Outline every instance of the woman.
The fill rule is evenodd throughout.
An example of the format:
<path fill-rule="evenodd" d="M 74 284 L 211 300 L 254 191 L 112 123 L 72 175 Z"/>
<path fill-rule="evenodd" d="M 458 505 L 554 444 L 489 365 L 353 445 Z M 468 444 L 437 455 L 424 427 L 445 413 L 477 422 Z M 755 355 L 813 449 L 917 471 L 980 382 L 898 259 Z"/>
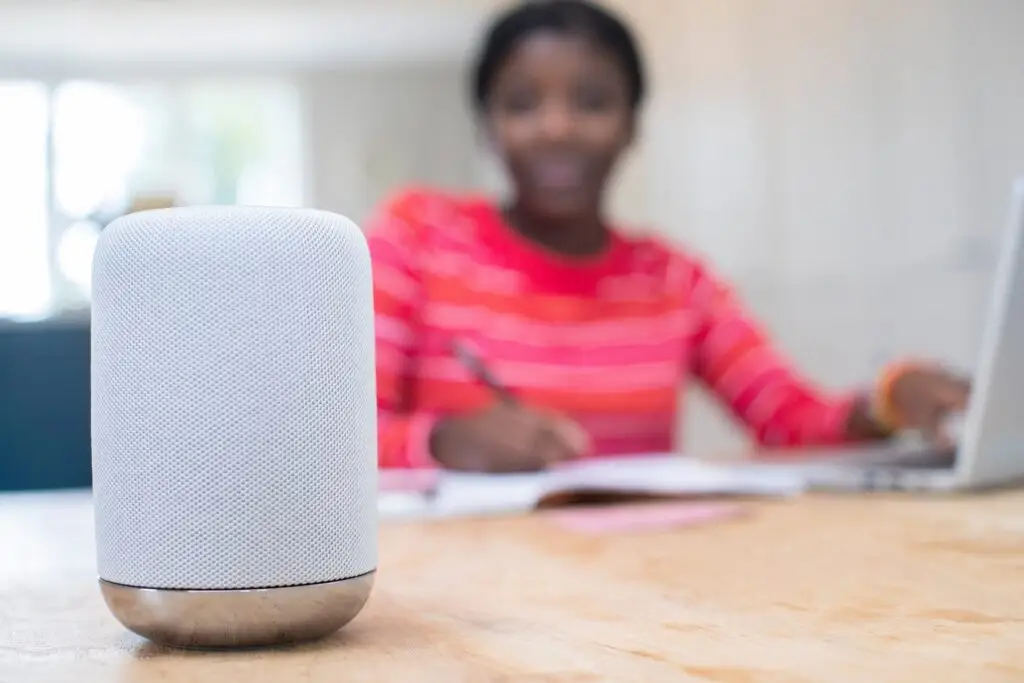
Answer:
<path fill-rule="evenodd" d="M 505 205 L 484 197 L 451 195 L 427 189 L 410 189 L 386 202 L 368 227 L 374 265 L 377 344 L 380 466 L 387 469 L 432 467 L 495 472 L 541 469 L 567 459 L 670 451 L 682 383 L 692 377 L 708 386 L 765 447 L 790 447 L 885 439 L 899 429 L 916 428 L 939 440 L 944 416 L 966 404 L 968 383 L 935 365 L 905 362 L 888 368 L 869 391 L 833 397 L 811 386 L 789 368 L 727 285 L 698 259 L 650 237 L 632 237 L 608 224 L 602 211 L 607 185 L 618 160 L 633 142 L 645 85 L 640 56 L 629 30 L 608 12 L 582 0 L 524 2 L 497 19 L 487 35 L 471 82 L 474 104 L 485 135 L 507 170 L 515 190 Z"/>

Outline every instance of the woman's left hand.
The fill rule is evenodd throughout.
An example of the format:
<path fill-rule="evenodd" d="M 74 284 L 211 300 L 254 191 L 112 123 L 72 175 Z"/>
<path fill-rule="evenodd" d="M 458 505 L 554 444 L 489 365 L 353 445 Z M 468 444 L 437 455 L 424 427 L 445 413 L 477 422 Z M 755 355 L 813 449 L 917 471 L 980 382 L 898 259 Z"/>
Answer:
<path fill-rule="evenodd" d="M 966 410 L 971 387 L 969 380 L 936 365 L 922 365 L 905 369 L 892 383 L 889 390 L 889 406 L 892 412 L 899 416 L 902 429 L 918 430 L 926 440 L 946 449 L 955 445 L 946 427 L 948 416 Z"/>

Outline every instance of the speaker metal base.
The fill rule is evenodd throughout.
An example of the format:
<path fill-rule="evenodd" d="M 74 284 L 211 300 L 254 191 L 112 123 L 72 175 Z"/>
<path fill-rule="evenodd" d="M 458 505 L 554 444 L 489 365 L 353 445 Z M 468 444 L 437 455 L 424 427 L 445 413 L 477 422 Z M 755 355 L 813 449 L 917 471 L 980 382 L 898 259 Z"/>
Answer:
<path fill-rule="evenodd" d="M 234 590 L 171 590 L 140 588 L 100 580 L 100 589 L 107 606 L 118 621 L 128 629 L 156 644 L 173 647 L 211 649 L 262 647 L 297 643 L 322 638 L 342 628 L 360 612 L 370 596 L 376 570 L 366 574 L 334 582 L 264 589 Z"/>

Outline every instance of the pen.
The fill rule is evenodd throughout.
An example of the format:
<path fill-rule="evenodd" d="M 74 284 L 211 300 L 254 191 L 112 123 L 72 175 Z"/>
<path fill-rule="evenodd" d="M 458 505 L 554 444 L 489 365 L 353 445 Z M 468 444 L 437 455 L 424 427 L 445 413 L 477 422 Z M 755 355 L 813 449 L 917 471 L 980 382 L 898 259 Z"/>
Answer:
<path fill-rule="evenodd" d="M 492 373 L 481 358 L 466 345 L 455 339 L 451 345 L 452 350 L 458 360 L 479 382 L 485 386 L 506 406 L 513 408 L 519 406 L 519 402 L 509 389 Z M 570 447 L 578 454 L 591 450 L 590 436 L 573 422 L 569 430 Z M 554 427 L 548 424 L 548 431 L 552 431 Z M 565 434 L 565 430 L 559 429 L 560 433 Z"/>
<path fill-rule="evenodd" d="M 505 385 L 498 380 L 478 355 L 474 353 L 464 344 L 455 339 L 452 343 L 452 350 L 459 362 L 481 383 L 493 392 L 499 400 L 508 405 L 517 405 L 517 401 Z"/>

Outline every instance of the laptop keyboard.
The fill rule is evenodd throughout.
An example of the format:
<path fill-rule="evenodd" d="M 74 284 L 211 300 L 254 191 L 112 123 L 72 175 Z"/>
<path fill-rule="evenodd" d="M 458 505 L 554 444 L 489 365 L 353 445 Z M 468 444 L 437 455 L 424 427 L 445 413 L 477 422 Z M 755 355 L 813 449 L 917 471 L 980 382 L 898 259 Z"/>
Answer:
<path fill-rule="evenodd" d="M 956 462 L 957 448 L 942 449 L 926 444 L 915 445 L 901 449 L 896 453 L 883 461 L 886 466 L 894 466 L 911 469 L 939 469 L 952 468 Z"/>

